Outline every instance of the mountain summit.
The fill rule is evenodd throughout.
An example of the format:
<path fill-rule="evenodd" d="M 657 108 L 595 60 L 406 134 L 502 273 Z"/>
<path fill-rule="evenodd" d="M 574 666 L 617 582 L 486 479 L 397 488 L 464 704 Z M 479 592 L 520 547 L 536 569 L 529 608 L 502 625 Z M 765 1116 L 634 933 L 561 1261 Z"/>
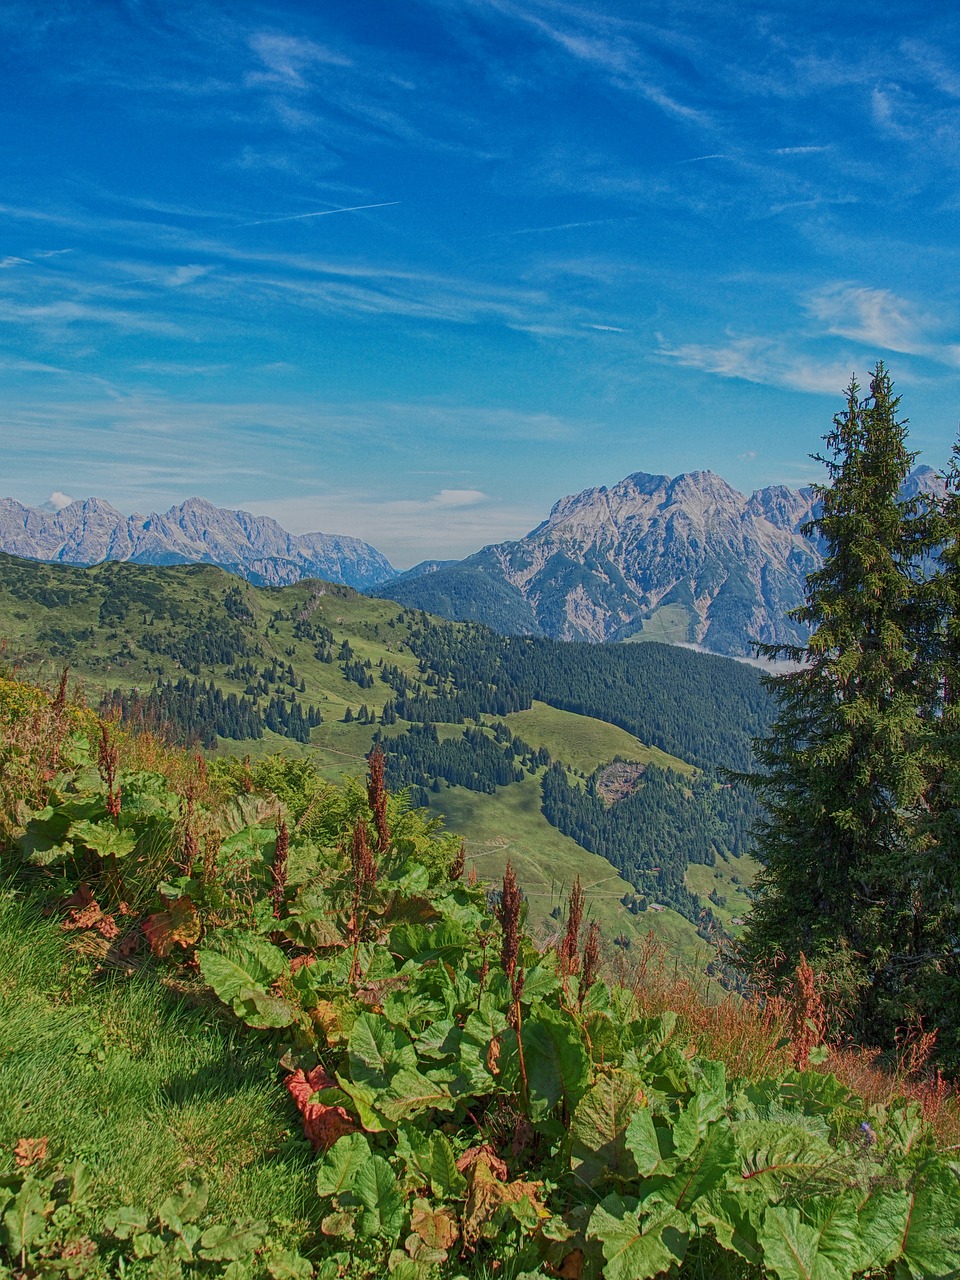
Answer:
<path fill-rule="evenodd" d="M 457 619 L 481 621 L 505 631 L 526 632 L 573 640 L 607 641 L 653 639 L 702 645 L 712 651 L 735 656 L 750 655 L 753 641 L 803 643 L 805 631 L 785 616 L 803 601 L 805 578 L 822 563 L 817 544 L 800 532 L 815 511 L 814 491 L 773 485 L 745 496 L 711 471 L 696 471 L 673 477 L 636 472 L 611 487 L 591 488 L 557 501 L 546 520 L 522 539 L 490 546 L 456 564 L 438 567 L 434 572 L 404 574 L 380 590 L 397 601 Z M 937 487 L 935 473 L 924 466 L 911 475 L 910 495 Z"/>
<path fill-rule="evenodd" d="M 79 565 L 121 560 L 153 565 L 210 562 L 246 578 L 257 585 L 281 586 L 312 576 L 366 590 L 394 576 L 395 570 L 380 552 L 357 538 L 319 533 L 292 535 L 271 518 L 220 508 L 201 498 L 191 498 L 161 514 L 126 516 L 101 499 L 77 500 L 55 512 L 26 507 L 10 498 L 0 500 L 0 551 L 25 558 Z"/>

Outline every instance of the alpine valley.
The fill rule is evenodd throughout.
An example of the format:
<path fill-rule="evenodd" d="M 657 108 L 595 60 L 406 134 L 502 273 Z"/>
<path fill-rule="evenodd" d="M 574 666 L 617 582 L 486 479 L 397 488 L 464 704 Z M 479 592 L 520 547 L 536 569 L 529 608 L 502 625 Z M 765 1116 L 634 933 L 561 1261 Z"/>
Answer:
<path fill-rule="evenodd" d="M 51 680 L 66 665 L 93 707 L 216 754 L 310 756 L 330 781 L 363 774 L 373 742 L 383 739 L 389 783 L 466 837 L 467 862 L 488 883 L 502 874 L 509 858 L 525 888 L 533 927 L 549 933 L 576 875 L 584 881 L 589 910 L 624 947 L 653 928 L 669 944 L 691 955 L 719 926 L 735 933 L 748 910 L 754 865 L 747 851 L 755 801 L 722 771 L 749 768 L 752 739 L 767 728 L 770 706 L 758 672 L 748 665 L 674 646 L 562 643 L 545 637 L 503 636 L 475 623 L 456 623 L 312 578 L 281 588 L 260 588 L 211 565 L 157 567 L 112 561 L 85 568 L 0 555 L 0 635 L 6 642 L 5 662 L 29 678 Z"/>

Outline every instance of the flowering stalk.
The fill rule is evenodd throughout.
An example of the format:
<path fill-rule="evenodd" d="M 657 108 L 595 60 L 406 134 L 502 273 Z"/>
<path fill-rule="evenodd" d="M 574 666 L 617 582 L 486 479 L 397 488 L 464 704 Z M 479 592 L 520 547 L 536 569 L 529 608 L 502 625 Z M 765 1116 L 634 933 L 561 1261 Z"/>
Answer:
<path fill-rule="evenodd" d="M 529 1089 L 524 1057 L 521 1031 L 522 1017 L 521 999 L 525 978 L 524 965 L 519 961 L 520 921 L 522 894 L 512 864 L 508 861 L 504 875 L 500 900 L 496 913 L 502 929 L 501 962 L 510 984 L 513 1005 L 511 1016 L 511 1022 L 517 1034 L 518 1058 L 524 1099 L 528 1099 Z"/>
<path fill-rule="evenodd" d="M 350 854 L 354 888 L 350 928 L 353 935 L 354 947 L 349 983 L 355 983 L 358 976 L 359 949 L 362 932 L 366 919 L 361 920 L 361 906 L 368 890 L 377 884 L 377 866 L 370 846 L 366 823 L 359 816 L 355 824 L 351 840 Z"/>
<path fill-rule="evenodd" d="M 50 768 L 51 774 L 55 774 L 58 766 L 64 732 L 67 701 L 67 686 L 69 671 L 69 667 L 63 667 L 57 691 L 52 707 L 54 718 L 54 734 L 51 747 L 50 758 Z"/>
<path fill-rule="evenodd" d="M 580 931 L 583 917 L 584 895 L 579 876 L 575 880 L 569 899 L 566 932 L 558 950 L 558 968 L 565 988 L 566 979 L 576 974 L 580 968 L 579 945 Z"/>
<path fill-rule="evenodd" d="M 387 795 L 385 783 L 385 757 L 382 746 L 378 743 L 368 758 L 369 764 L 368 798 L 377 832 L 377 851 L 384 854 L 390 846 L 390 833 L 386 817 Z"/>
<path fill-rule="evenodd" d="M 121 790 L 117 782 L 117 776 L 119 761 L 119 753 L 116 744 L 111 741 L 106 723 L 101 721 L 101 736 L 98 757 L 98 767 L 101 777 L 107 788 L 107 813 L 116 822 L 119 818 L 121 807 Z"/>
<path fill-rule="evenodd" d="M 596 979 L 598 973 L 601 953 L 600 948 L 600 928 L 595 920 L 590 925 L 583 953 L 578 1003 L 578 1007 L 582 1010 L 584 998 Z"/>
<path fill-rule="evenodd" d="M 451 881 L 458 881 L 462 879 L 465 867 L 465 841 L 461 840 L 458 852 L 450 866 L 448 875 Z"/>
<path fill-rule="evenodd" d="M 271 893 L 274 918 L 279 920 L 282 913 L 287 876 L 287 868 L 289 845 L 289 838 L 287 825 L 282 818 L 278 820 L 275 850 L 275 856 L 271 871 L 272 886 Z"/>

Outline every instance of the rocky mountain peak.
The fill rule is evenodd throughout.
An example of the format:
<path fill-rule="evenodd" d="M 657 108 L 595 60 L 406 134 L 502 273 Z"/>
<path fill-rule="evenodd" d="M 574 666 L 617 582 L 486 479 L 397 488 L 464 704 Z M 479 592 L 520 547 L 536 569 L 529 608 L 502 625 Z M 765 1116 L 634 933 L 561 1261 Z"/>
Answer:
<path fill-rule="evenodd" d="M 385 556 L 361 540 L 317 533 L 298 536 L 290 534 L 272 518 L 219 508 L 205 499 L 193 497 L 161 514 L 125 516 L 101 498 L 77 500 L 55 512 L 26 507 L 10 499 L 0 500 L 0 550 L 28 558 L 83 565 L 109 560 L 130 560 L 146 564 L 213 563 L 243 575 L 259 585 L 282 585 L 312 576 L 364 589 L 395 576 Z"/>
<path fill-rule="evenodd" d="M 806 636 L 788 614 L 803 601 L 806 577 L 822 563 L 819 545 L 800 531 L 816 512 L 816 492 L 774 484 L 745 496 L 715 472 L 699 469 L 672 477 L 637 471 L 612 486 L 593 487 L 558 500 L 546 520 L 522 539 L 491 546 L 459 563 L 419 577 L 410 572 L 388 594 L 404 603 L 513 630 L 540 632 L 561 639 L 598 641 L 652 639 L 701 645 L 719 653 L 750 656 L 753 642 L 800 643 Z M 904 497 L 936 489 L 938 481 L 930 468 L 917 468 L 905 487 Z"/>

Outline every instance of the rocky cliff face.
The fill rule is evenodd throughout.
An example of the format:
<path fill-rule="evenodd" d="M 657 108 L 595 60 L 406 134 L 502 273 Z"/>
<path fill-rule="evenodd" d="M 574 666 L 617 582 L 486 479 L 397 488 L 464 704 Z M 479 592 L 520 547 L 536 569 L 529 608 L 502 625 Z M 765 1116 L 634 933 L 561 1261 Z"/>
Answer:
<path fill-rule="evenodd" d="M 639 472 L 610 487 L 592 488 L 558 501 L 544 522 L 521 540 L 488 547 L 455 566 L 385 587 L 384 592 L 404 603 L 459 617 L 498 623 L 476 606 L 479 576 L 499 584 L 496 616 L 522 619 L 514 629 L 536 631 L 558 638 L 597 641 L 651 639 L 698 644 L 718 653 L 747 657 L 753 641 L 801 643 L 806 634 L 785 615 L 802 602 L 806 576 L 821 565 L 819 548 L 799 531 L 814 511 L 814 492 L 775 486 L 744 496 L 713 472 L 697 471 L 672 478 Z M 921 467 L 910 480 L 906 497 L 935 487 L 934 472 Z M 522 606 L 529 610 L 529 624 L 524 626 Z"/>
<path fill-rule="evenodd" d="M 220 508 L 200 499 L 191 499 L 161 514 L 125 516 L 106 502 L 96 498 L 73 502 L 54 514 L 26 507 L 11 499 L 0 499 L 0 551 L 26 558 L 88 566 L 106 560 L 128 560 L 145 564 L 212 563 L 230 570 L 259 585 L 285 585 L 307 577 L 316 577 L 364 590 L 393 577 L 395 572 L 384 556 L 360 539 L 315 533 L 298 536 L 290 534 L 272 519 Z"/>

